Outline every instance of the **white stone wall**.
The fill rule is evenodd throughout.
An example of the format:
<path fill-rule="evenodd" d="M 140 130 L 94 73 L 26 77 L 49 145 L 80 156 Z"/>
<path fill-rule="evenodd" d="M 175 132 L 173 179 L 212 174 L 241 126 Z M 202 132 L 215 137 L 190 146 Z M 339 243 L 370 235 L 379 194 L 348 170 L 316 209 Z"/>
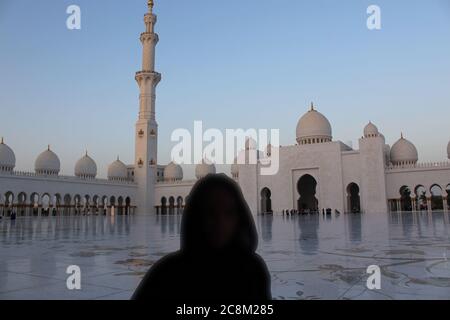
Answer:
<path fill-rule="evenodd" d="M 433 185 L 439 185 L 441 188 L 444 194 L 446 194 L 445 190 L 450 184 L 450 165 L 447 167 L 425 167 L 388 169 L 386 172 L 387 192 L 387 199 L 400 199 L 400 191 L 401 187 L 406 186 L 414 193 L 417 186 L 423 186 L 427 191 L 427 196 L 430 196 L 430 190 Z"/>
<path fill-rule="evenodd" d="M 363 138 L 359 140 L 360 163 L 361 177 L 361 183 L 360 187 L 362 208 L 364 213 L 386 213 L 388 209 L 387 205 L 386 190 L 385 167 L 385 143 L 384 138 L 380 137 Z"/>
<path fill-rule="evenodd" d="M 61 197 L 62 203 L 66 194 L 70 194 L 72 202 L 76 194 L 82 198 L 87 195 L 91 200 L 97 195 L 100 199 L 106 195 L 109 199 L 114 195 L 117 205 L 117 200 L 120 196 L 125 200 L 128 196 L 131 200 L 131 206 L 136 206 L 136 197 L 137 185 L 130 182 L 116 182 L 98 179 L 88 180 L 79 179 L 74 177 L 47 177 L 37 176 L 32 174 L 28 175 L 24 175 L 0 174 L 0 201 L 4 202 L 6 192 L 12 192 L 14 196 L 14 203 L 16 203 L 18 195 L 23 192 L 27 195 L 26 203 L 30 203 L 30 196 L 34 193 L 38 193 L 40 200 L 44 194 L 48 194 L 53 202 L 53 197 L 58 193 Z"/>
<path fill-rule="evenodd" d="M 183 199 L 183 205 L 186 201 L 186 198 L 189 194 L 192 188 L 196 181 L 192 180 L 193 181 L 187 181 L 173 182 L 169 183 L 163 182 L 157 183 L 155 187 L 155 206 L 161 206 L 161 200 L 164 196 L 169 202 L 169 197 L 174 197 L 175 201 L 180 195 Z"/>
<path fill-rule="evenodd" d="M 343 173 L 341 153 L 346 148 L 341 142 L 330 142 L 318 144 L 285 146 L 280 148 L 280 168 L 278 174 L 273 176 L 258 176 L 257 192 L 250 192 L 250 190 L 245 190 L 244 194 L 257 194 L 257 208 L 260 209 L 261 190 L 265 187 L 270 188 L 272 195 L 272 207 L 275 213 L 287 209 L 297 209 L 297 202 L 299 195 L 297 188 L 297 184 L 299 179 L 306 174 L 313 176 L 317 182 L 316 198 L 319 200 L 319 208 L 331 208 L 344 212 Z M 241 177 L 241 168 L 239 174 L 239 182 L 244 190 L 251 184 L 245 180 L 249 177 Z"/>

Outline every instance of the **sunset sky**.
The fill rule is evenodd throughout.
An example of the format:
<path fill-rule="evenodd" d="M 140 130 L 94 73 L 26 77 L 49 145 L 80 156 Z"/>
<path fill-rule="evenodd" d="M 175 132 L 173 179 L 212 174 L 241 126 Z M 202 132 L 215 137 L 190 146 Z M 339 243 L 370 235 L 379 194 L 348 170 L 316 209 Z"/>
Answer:
<path fill-rule="evenodd" d="M 332 123 L 334 140 L 352 141 L 355 148 L 364 127 L 370 120 L 375 123 L 391 145 L 399 138 L 401 132 L 418 147 L 420 161 L 443 161 L 447 159 L 446 149 L 450 136 L 450 0 L 407 0 L 345 0 L 304 0 L 156 0 L 155 12 L 158 16 L 157 32 L 161 38 L 157 48 L 157 70 L 162 73 L 163 79 L 157 89 L 157 120 L 159 124 L 159 162 L 164 164 L 170 161 L 170 133 L 177 128 L 192 129 L 194 120 L 203 120 L 205 128 L 252 128 L 281 129 L 281 145 L 294 144 L 297 120 L 306 112 L 311 101 Z M 0 134 L 15 152 L 17 160 L 16 170 L 33 170 L 35 157 L 50 144 L 61 160 L 63 174 L 73 174 L 74 165 L 87 149 L 98 165 L 100 176 L 106 176 L 106 166 L 118 156 L 126 163 L 134 162 L 134 125 L 137 118 L 139 93 L 133 74 L 141 68 L 141 46 L 138 35 L 144 30 L 143 16 L 146 11 L 146 0 L 109 1 L 75 0 L 0 0 Z M 66 8 L 73 3 L 79 5 L 82 13 L 82 30 L 66 29 Z M 366 28 L 367 8 L 371 3 L 381 7 L 382 30 L 372 32 Z"/>

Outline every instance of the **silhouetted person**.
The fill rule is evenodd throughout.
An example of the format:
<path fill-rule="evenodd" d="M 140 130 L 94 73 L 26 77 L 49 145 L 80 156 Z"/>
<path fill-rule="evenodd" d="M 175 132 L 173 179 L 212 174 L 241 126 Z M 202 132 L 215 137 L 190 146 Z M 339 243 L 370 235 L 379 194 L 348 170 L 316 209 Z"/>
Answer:
<path fill-rule="evenodd" d="M 243 197 L 241 190 L 235 181 L 224 175 L 209 175 L 196 183 L 188 197 L 181 224 L 181 249 L 163 258 L 154 265 L 146 275 L 133 295 L 133 299 L 140 300 L 210 301 L 219 302 L 230 300 L 263 301 L 271 299 L 270 284 L 270 276 L 265 263 L 261 257 L 255 253 L 258 241 L 255 225 L 249 208 Z"/>

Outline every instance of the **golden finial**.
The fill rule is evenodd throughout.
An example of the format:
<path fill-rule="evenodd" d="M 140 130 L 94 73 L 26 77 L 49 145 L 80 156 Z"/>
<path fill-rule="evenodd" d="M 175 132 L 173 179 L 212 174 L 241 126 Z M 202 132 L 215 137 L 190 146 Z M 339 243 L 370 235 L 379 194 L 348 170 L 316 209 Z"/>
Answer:
<path fill-rule="evenodd" d="M 151 12 L 154 6 L 154 1 L 152 0 L 148 0 L 148 7 L 150 11 Z"/>

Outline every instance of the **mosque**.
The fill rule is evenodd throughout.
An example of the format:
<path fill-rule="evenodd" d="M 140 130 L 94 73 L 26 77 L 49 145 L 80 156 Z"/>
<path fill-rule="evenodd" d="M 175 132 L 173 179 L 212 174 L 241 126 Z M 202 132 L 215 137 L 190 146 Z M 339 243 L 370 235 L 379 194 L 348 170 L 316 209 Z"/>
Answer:
<path fill-rule="evenodd" d="M 450 163 L 446 160 L 440 163 L 419 163 L 417 147 L 403 136 L 391 146 L 386 143 L 384 136 L 373 123 L 367 124 L 359 141 L 359 150 L 354 149 L 342 142 L 333 140 L 331 124 L 325 116 L 313 107 L 300 118 L 296 130 L 296 144 L 276 148 L 279 158 L 279 172 L 272 176 L 260 175 L 260 170 L 274 150 L 269 144 L 265 151 L 256 151 L 256 144 L 248 139 L 243 152 L 257 152 L 258 160 L 255 164 L 235 163 L 231 166 L 231 175 L 239 184 L 250 207 L 255 214 L 276 213 L 294 210 L 303 211 L 320 211 L 328 208 L 339 212 L 384 213 L 391 211 L 427 211 L 440 210 L 448 212 L 450 201 Z M 49 147 L 36 158 L 34 172 L 19 172 L 14 170 L 16 162 L 15 154 L 2 138 L 0 145 L 0 216 L 7 216 L 14 212 L 19 215 L 124 214 L 174 214 L 182 212 L 183 206 L 195 180 L 184 180 L 182 167 L 172 162 L 165 166 L 158 165 L 157 158 L 158 127 L 155 116 L 156 88 L 162 76 L 155 70 L 155 52 L 158 36 L 154 31 L 157 18 L 153 11 L 153 0 L 148 0 L 148 12 L 144 15 L 145 30 L 140 37 L 143 48 L 142 70 L 136 73 L 136 80 L 140 90 L 139 111 L 135 134 L 135 164 L 126 165 L 118 159 L 111 163 L 107 170 L 107 179 L 97 179 L 97 164 L 87 153 L 76 162 L 73 176 L 60 176 L 60 159 Z M 197 179 L 217 171 L 214 165 L 203 161 L 196 166 L 195 174 Z M 447 155 L 450 160 L 450 142 L 447 147 Z"/>

